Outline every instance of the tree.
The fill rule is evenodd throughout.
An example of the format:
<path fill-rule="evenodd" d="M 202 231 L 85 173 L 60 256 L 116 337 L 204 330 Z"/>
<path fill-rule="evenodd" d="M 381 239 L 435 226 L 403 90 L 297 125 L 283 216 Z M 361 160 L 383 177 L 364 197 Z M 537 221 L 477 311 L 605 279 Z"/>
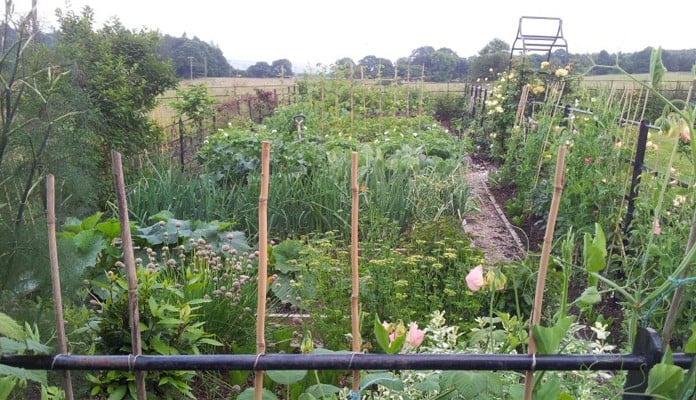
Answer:
<path fill-rule="evenodd" d="M 163 59 L 170 60 L 178 77 L 187 79 L 191 77 L 215 77 L 228 76 L 230 73 L 230 66 L 219 47 L 214 44 L 207 43 L 194 36 L 191 40 L 185 34 L 178 38 L 166 35 L 163 38 L 158 52 Z"/>
<path fill-rule="evenodd" d="M 276 77 L 290 77 L 294 75 L 292 68 L 292 63 L 287 59 L 279 59 L 272 62 L 271 67 L 271 76 Z"/>
<path fill-rule="evenodd" d="M 255 78 L 264 78 L 272 76 L 272 70 L 271 66 L 266 62 L 258 62 L 253 65 L 249 66 L 246 71 L 247 76 Z"/>
<path fill-rule="evenodd" d="M 345 58 L 338 59 L 334 64 L 332 68 L 332 73 L 339 76 L 349 78 L 353 78 L 357 69 L 357 65 L 352 59 L 348 57 L 343 57 Z"/>
<path fill-rule="evenodd" d="M 498 73 L 505 71 L 508 67 L 510 46 L 505 42 L 497 38 L 492 40 L 480 50 L 478 55 L 472 58 L 470 62 L 469 74 L 470 78 L 486 80 L 492 80 L 496 79 Z"/>
<path fill-rule="evenodd" d="M 494 38 L 482 48 L 479 52 L 479 56 L 494 55 L 503 52 L 508 53 L 510 50 L 510 45 L 506 42 L 498 38 Z"/>
<path fill-rule="evenodd" d="M 455 71 L 455 78 L 462 79 L 466 79 L 467 76 L 469 71 L 469 64 L 468 60 L 464 58 L 460 58 L 456 68 Z"/>
<path fill-rule="evenodd" d="M 606 50 L 602 50 L 595 56 L 595 63 L 599 65 L 614 65 L 616 62 L 616 58 L 611 56 Z M 605 68 L 595 68 L 592 72 L 593 75 L 604 75 L 610 73 L 610 70 Z"/>
<path fill-rule="evenodd" d="M 431 46 L 422 46 L 412 51 L 409 57 L 409 61 L 410 65 L 418 66 L 420 68 L 425 67 L 426 70 L 429 70 L 431 66 L 432 58 L 433 53 L 435 53 L 435 49 Z"/>
<path fill-rule="evenodd" d="M 181 89 L 177 90 L 177 96 L 182 98 L 171 103 L 172 107 L 178 112 L 178 117 L 186 116 L 196 124 L 201 133 L 203 128 L 203 123 L 205 119 L 214 115 L 214 109 L 215 99 L 210 96 L 205 85 L 202 84 L 198 85 L 192 85 L 185 89 Z"/>
<path fill-rule="evenodd" d="M 94 29 L 94 13 L 89 7 L 85 7 L 81 15 L 77 15 L 71 11 L 66 14 L 59 13 L 60 32 L 57 44 L 57 48 L 66 63 L 73 66 L 73 82 L 90 101 L 90 108 L 84 111 L 96 116 L 93 129 L 99 133 L 104 145 L 104 151 L 113 149 L 127 153 L 135 153 L 149 147 L 156 141 L 157 130 L 148 118 L 148 113 L 155 107 L 157 97 L 166 90 L 175 87 L 177 80 L 170 64 L 160 59 L 157 52 L 161 38 L 159 34 L 144 30 L 133 32 L 123 27 L 117 19 L 110 20 L 99 30 Z"/>
<path fill-rule="evenodd" d="M 394 67 L 391 61 L 384 58 L 379 58 L 373 55 L 368 55 L 360 60 L 357 67 L 362 68 L 362 73 L 365 78 L 371 79 L 375 79 L 379 77 L 388 78 L 393 77 L 394 73 Z"/>
<path fill-rule="evenodd" d="M 429 80 L 437 82 L 446 82 L 452 80 L 455 76 L 456 72 L 461 60 L 459 56 L 453 51 L 447 48 L 441 48 L 434 52 L 430 56 L 430 68 L 425 72 Z"/>
<path fill-rule="evenodd" d="M 53 49 L 38 42 L 27 17 L 17 17 L 11 14 L 11 1 L 5 1 L 7 8 L 0 39 L 0 122 L 0 189 L 4 195 L 0 208 L 0 290 L 11 289 L 24 296 L 49 282 L 45 270 L 46 255 L 41 249 L 45 248 L 45 233 L 43 180 L 47 171 L 57 176 L 56 197 L 60 207 L 78 215 L 87 207 L 95 207 L 96 200 L 93 177 L 96 164 L 89 146 L 99 140 L 92 130 L 85 131 L 79 120 L 85 117 L 76 106 L 85 102 L 85 96 L 74 87 L 70 67 L 72 63 L 62 61 Z"/>
<path fill-rule="evenodd" d="M 411 80 L 415 77 L 420 77 L 420 67 L 419 67 L 417 75 L 414 75 L 414 71 L 415 71 L 411 65 L 408 57 L 402 57 L 396 60 L 395 67 L 397 69 L 397 73 L 400 78 L 405 80 L 410 78 Z"/>
<path fill-rule="evenodd" d="M 230 66 L 219 47 L 214 44 L 210 44 L 202 41 L 196 37 L 189 39 L 185 34 L 178 38 L 166 35 L 163 38 L 158 52 L 162 59 L 170 60 L 178 77 L 187 79 L 191 77 L 215 77 L 228 76 L 230 73 Z"/>

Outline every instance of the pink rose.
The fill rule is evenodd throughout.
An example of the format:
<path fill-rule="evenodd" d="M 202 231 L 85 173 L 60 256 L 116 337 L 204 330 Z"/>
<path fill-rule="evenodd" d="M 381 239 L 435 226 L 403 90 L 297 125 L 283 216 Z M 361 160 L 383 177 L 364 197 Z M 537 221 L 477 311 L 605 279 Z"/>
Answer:
<path fill-rule="evenodd" d="M 483 273 L 483 267 L 480 265 L 478 265 L 469 272 L 466 277 L 467 286 L 471 291 L 475 292 L 481 289 L 485 284 Z"/>
<path fill-rule="evenodd" d="M 423 342 L 426 331 L 418 329 L 417 323 L 411 323 L 409 326 L 409 330 L 406 337 L 405 342 L 409 345 L 415 348 L 419 346 Z"/>

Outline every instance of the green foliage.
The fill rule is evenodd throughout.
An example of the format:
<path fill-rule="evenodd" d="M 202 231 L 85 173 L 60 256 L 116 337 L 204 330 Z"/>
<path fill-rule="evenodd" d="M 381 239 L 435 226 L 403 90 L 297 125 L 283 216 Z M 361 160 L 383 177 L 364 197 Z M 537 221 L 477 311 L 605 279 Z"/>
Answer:
<path fill-rule="evenodd" d="M 443 124 L 448 125 L 455 129 L 457 132 L 461 132 L 461 120 L 463 117 L 465 106 L 465 97 L 460 95 L 455 95 L 448 93 L 434 96 L 430 104 L 434 117 Z"/>
<path fill-rule="evenodd" d="M 510 55 L 509 51 L 510 47 L 507 43 L 497 38 L 492 40 L 480 50 L 478 55 L 473 58 L 470 64 L 469 77 L 482 80 L 487 80 L 492 81 L 496 79 L 497 75 L 507 70 Z"/>
<path fill-rule="evenodd" d="M 374 334 L 376 342 L 385 353 L 390 354 L 395 354 L 401 351 L 406 340 L 405 329 L 401 321 L 397 330 L 404 330 L 404 332 L 395 335 L 393 340 L 390 339 L 390 334 L 383 324 L 378 315 L 375 315 L 374 328 Z"/>
<path fill-rule="evenodd" d="M 595 232 L 594 239 L 590 233 L 585 233 L 583 240 L 583 259 L 585 268 L 588 273 L 592 272 L 596 273 L 605 268 L 607 254 L 605 237 L 602 229 L 599 224 L 595 223 Z M 595 285 L 597 283 L 595 278 L 591 275 L 589 277 L 589 281 L 591 285 Z"/>
<path fill-rule="evenodd" d="M 369 395 L 383 400 L 410 399 L 456 399 L 460 398 L 485 399 L 521 399 L 525 386 L 519 383 L 523 374 L 514 371 L 500 372 L 464 371 L 415 371 L 404 370 L 395 372 L 370 373 L 360 377 L 365 386 L 362 391 L 370 391 Z M 620 392 L 624 374 L 614 376 L 606 372 L 594 371 L 548 371 L 538 374 L 534 398 L 571 399 L 586 396 L 593 398 L 610 398 Z M 435 312 L 426 327 L 426 339 L 418 351 L 427 354 L 478 354 L 490 352 L 487 344 L 478 340 L 478 327 L 465 334 L 460 333 L 456 326 L 447 326 L 443 313 Z M 573 323 L 563 334 L 560 342 L 565 354 L 586 354 L 589 348 L 598 354 L 603 354 L 612 351 L 613 347 L 604 345 L 601 340 L 581 339 L 577 333 L 585 327 Z M 499 332 L 495 332 L 493 348 L 497 354 L 519 354 L 515 346 L 504 343 L 510 338 L 516 336 L 516 327 L 504 323 Z M 373 376 L 378 384 L 368 389 L 369 380 Z M 521 330 L 526 332 L 527 326 L 526 322 L 520 322 Z"/>
<path fill-rule="evenodd" d="M 23 327 L 15 320 L 4 313 L 0 312 L 0 354 L 35 355 L 45 355 L 51 352 L 50 348 L 42 344 L 37 326 L 32 327 L 26 322 Z M 10 399 L 10 395 L 14 393 L 13 399 L 18 395 L 16 388 L 25 388 L 28 381 L 39 384 L 42 392 L 46 393 L 46 399 L 57 399 L 64 394 L 56 387 L 49 387 L 46 371 L 29 370 L 0 364 L 0 400 Z"/>
<path fill-rule="evenodd" d="M 181 98 L 172 102 L 171 106 L 177 111 L 179 116 L 186 116 L 193 121 L 200 128 L 202 128 L 203 120 L 214 115 L 214 108 L 212 107 L 216 100 L 208 95 L 206 86 L 202 84 L 199 85 L 192 85 L 182 89 L 177 89 L 177 96 Z"/>
<path fill-rule="evenodd" d="M 533 328 L 533 332 L 537 348 L 538 353 L 543 354 L 557 354 L 561 341 L 566 335 L 574 319 L 573 317 L 563 316 L 551 327 L 544 327 L 536 324 Z"/>
<path fill-rule="evenodd" d="M 691 327 L 692 333 L 684 347 L 684 352 L 687 353 L 696 353 L 696 323 Z"/>
<path fill-rule="evenodd" d="M 130 185 L 129 202 L 132 211 L 142 221 L 159 209 L 168 209 L 183 217 L 196 217 L 204 212 L 213 214 L 218 218 L 236 220 L 241 228 L 255 235 L 257 220 L 256 206 L 259 186 L 260 147 L 263 140 L 271 140 L 271 184 L 274 188 L 269 198 L 269 224 L 275 236 L 284 237 L 318 231 L 336 230 L 347 234 L 347 211 L 350 206 L 350 149 L 358 150 L 363 164 L 360 168 L 361 190 L 365 221 L 384 219 L 385 225 L 369 224 L 361 235 L 366 238 L 379 237 L 394 241 L 400 232 L 415 222 L 465 210 L 469 206 L 465 172 L 459 162 L 461 146 L 453 137 L 430 125 L 424 130 L 408 133 L 409 126 L 400 124 L 376 137 L 372 144 L 363 144 L 342 135 L 318 137 L 312 126 L 314 114 L 306 113 L 308 129 L 304 131 L 302 140 L 297 140 L 292 127 L 292 116 L 303 110 L 295 107 L 281 109 L 268 119 L 266 129 L 254 132 L 232 127 L 210 135 L 197 157 L 207 172 L 191 178 L 165 166 L 145 172 L 143 178 Z M 189 199 L 199 197 L 206 207 Z"/>
<path fill-rule="evenodd" d="M 271 166 L 273 173 L 300 173 L 305 174 L 322 162 L 322 148 L 320 143 L 313 143 L 309 141 L 297 142 L 289 135 L 275 135 L 267 131 L 256 133 L 240 130 L 233 128 L 228 129 L 209 136 L 206 143 L 197 154 L 197 158 L 208 172 L 217 176 L 219 180 L 233 184 L 247 181 L 247 174 L 260 170 L 261 142 L 265 140 L 272 140 L 272 151 L 274 155 L 272 159 Z"/>
<path fill-rule="evenodd" d="M 213 44 L 207 43 L 194 36 L 191 40 L 185 34 L 179 38 L 168 35 L 163 36 L 158 52 L 163 59 L 170 60 L 177 77 L 185 79 L 203 77 L 220 77 L 235 76 L 231 73 L 233 71 L 223 54 L 220 48 Z"/>
<path fill-rule="evenodd" d="M 89 111 L 99 119 L 98 129 L 95 128 L 107 149 L 116 149 L 127 154 L 139 151 L 154 142 L 157 132 L 147 117 L 147 113 L 154 108 L 157 97 L 166 90 L 174 87 L 176 79 L 170 64 L 161 61 L 157 55 L 160 38 L 158 33 L 145 31 L 133 32 L 123 27 L 118 20 L 112 20 L 99 30 L 94 29 L 94 13 L 88 6 L 80 16 L 70 12 L 59 15 L 60 31 L 58 49 L 67 62 L 75 65 L 80 89 L 90 101 Z"/>
<path fill-rule="evenodd" d="M 650 59 L 650 67 L 649 71 L 650 81 L 653 89 L 658 89 L 664 75 L 667 70 L 664 65 L 662 59 L 662 51 L 659 47 L 652 51 Z"/>
<path fill-rule="evenodd" d="M 665 353 L 661 362 L 652 367 L 648 376 L 648 386 L 646 390 L 646 395 L 662 398 L 675 399 L 681 384 L 684 379 L 684 370 L 680 367 L 673 365 L 672 351 L 669 348 Z"/>
<path fill-rule="evenodd" d="M 408 321 L 422 320 L 434 310 L 441 309 L 462 316 L 463 324 L 470 325 L 470 319 L 477 315 L 481 307 L 479 300 L 466 289 L 466 272 L 481 261 L 481 255 L 470 248 L 467 241 L 462 238 L 455 219 L 444 218 L 432 223 L 423 223 L 401 241 L 394 243 L 386 252 L 380 242 L 364 244 L 361 265 L 361 285 L 360 302 L 363 311 L 370 314 L 374 313 L 388 320 L 402 319 Z M 273 250 L 271 258 L 276 260 L 272 270 L 277 276 L 271 289 L 280 301 L 312 315 L 311 324 L 313 334 L 329 348 L 340 349 L 347 345 L 344 335 L 350 331 L 349 321 L 344 318 L 344 310 L 349 309 L 350 274 L 344 269 L 349 263 L 349 252 L 345 241 L 328 234 L 306 237 L 300 242 L 292 240 L 290 244 L 279 243 L 282 251 Z M 370 342 L 374 333 L 372 328 L 363 332 L 363 338 Z M 507 303 L 506 307 L 513 307 L 513 303 Z"/>
<path fill-rule="evenodd" d="M 254 400 L 254 388 L 248 388 L 237 397 L 238 400 Z M 277 400 L 277 396 L 269 390 L 264 388 L 262 391 L 262 400 Z"/>
<path fill-rule="evenodd" d="M 151 262 L 145 267 L 138 267 L 138 291 L 140 322 L 140 330 L 142 334 L 142 348 L 144 354 L 172 355 L 179 354 L 199 354 L 202 346 L 222 346 L 204 327 L 205 313 L 201 311 L 205 304 L 215 302 L 207 298 L 193 296 L 202 274 L 194 274 L 192 270 L 187 268 L 179 275 L 171 262 L 162 267 Z M 128 294 L 127 283 L 122 271 L 109 270 L 106 282 L 93 280 L 94 312 L 83 332 L 94 335 L 95 351 L 100 354 L 131 354 L 131 332 L 128 322 Z M 187 371 L 159 371 L 148 373 L 148 391 L 160 398 L 179 398 L 179 394 L 190 398 L 194 397 L 189 385 L 196 373 Z M 128 391 L 133 395 L 133 373 L 119 371 L 110 371 L 88 377 L 93 386 L 91 396 L 106 395 L 116 398 L 123 398 Z"/>

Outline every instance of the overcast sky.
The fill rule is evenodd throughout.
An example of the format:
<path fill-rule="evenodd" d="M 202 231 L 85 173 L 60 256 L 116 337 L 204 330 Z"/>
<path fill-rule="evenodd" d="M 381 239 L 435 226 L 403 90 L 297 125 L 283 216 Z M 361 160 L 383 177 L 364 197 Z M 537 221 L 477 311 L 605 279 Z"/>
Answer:
<path fill-rule="evenodd" d="M 571 53 L 597 52 L 604 49 L 610 52 L 631 52 L 641 50 L 648 46 L 676 49 L 696 48 L 696 37 L 693 33 L 696 4 L 689 1 L 664 0 L 650 3 L 632 1 L 596 0 L 572 1 L 501 1 L 429 0 L 425 1 L 359 0 L 340 1 L 324 0 L 187 0 L 38 0 L 39 18 L 44 27 L 55 26 L 54 9 L 59 8 L 80 11 L 85 4 L 94 9 L 98 24 L 116 15 L 127 28 L 144 27 L 177 37 L 184 34 L 217 44 L 228 59 L 272 62 L 285 57 L 295 65 L 328 65 L 343 57 L 350 57 L 356 62 L 367 54 L 395 61 L 421 46 L 448 47 L 462 57 L 474 55 L 493 38 L 499 38 L 510 44 L 515 40 L 520 16 L 556 17 L 563 19 L 563 33 Z M 552 26 L 528 26 L 524 34 L 556 34 Z M 14 0 L 17 11 L 30 9 L 31 0 Z"/>

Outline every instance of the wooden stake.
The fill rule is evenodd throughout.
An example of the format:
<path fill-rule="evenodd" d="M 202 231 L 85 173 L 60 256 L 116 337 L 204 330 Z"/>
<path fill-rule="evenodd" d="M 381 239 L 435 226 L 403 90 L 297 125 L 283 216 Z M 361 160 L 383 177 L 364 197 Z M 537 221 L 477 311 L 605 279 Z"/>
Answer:
<path fill-rule="evenodd" d="M 268 276 L 267 272 L 268 256 L 268 235 L 267 216 L 268 200 L 270 161 L 270 141 L 262 141 L 261 166 L 261 186 L 258 209 L 259 225 L 259 250 L 258 267 L 257 320 L 256 327 L 257 359 L 265 353 L 265 324 L 266 302 L 267 282 Z M 254 384 L 254 400 L 262 400 L 264 371 L 260 370 L 256 370 Z"/>
<path fill-rule="evenodd" d="M 55 207 L 55 182 L 53 174 L 48 174 L 46 183 L 47 193 L 47 220 L 48 240 L 51 275 L 52 286 L 58 345 L 60 354 L 68 354 L 67 347 L 62 306 L 62 300 L 57 249 Z M 65 370 L 63 374 L 63 384 L 67 400 L 73 400 L 74 396 L 71 381 L 71 375 L 69 370 Z"/>
<path fill-rule="evenodd" d="M 136 357 L 142 354 L 141 338 L 139 327 L 138 296 L 138 291 L 137 276 L 132 241 L 130 233 L 130 226 L 125 187 L 121 156 L 121 154 L 112 150 L 111 154 L 112 160 L 112 165 L 117 199 L 122 243 L 123 257 L 123 261 L 126 267 L 126 272 L 128 288 L 129 316 L 129 323 L 131 332 L 132 350 L 132 354 Z M 135 380 L 137 396 L 138 400 L 146 400 L 145 379 L 145 371 L 135 371 Z"/>
<path fill-rule="evenodd" d="M 544 239 L 536 288 L 532 313 L 530 320 L 528 354 L 536 354 L 536 345 L 532 331 L 532 327 L 540 323 L 545 283 L 552 246 L 555 224 L 563 188 L 564 170 L 564 162 L 566 147 L 562 145 L 558 151 L 556 166 L 554 185 L 554 189 Z M 533 378 L 534 371 L 528 370 L 525 375 L 525 400 L 531 400 L 534 383 Z"/>
<path fill-rule="evenodd" d="M 358 249 L 359 240 L 358 233 L 359 201 L 358 170 L 358 152 L 352 152 L 351 175 L 352 206 L 351 221 L 351 259 L 352 281 L 351 307 L 352 337 L 352 353 L 359 353 L 361 345 L 359 311 L 359 267 L 358 258 L 359 254 Z M 359 370 L 354 370 L 352 374 L 352 389 L 356 394 L 359 390 Z"/>

